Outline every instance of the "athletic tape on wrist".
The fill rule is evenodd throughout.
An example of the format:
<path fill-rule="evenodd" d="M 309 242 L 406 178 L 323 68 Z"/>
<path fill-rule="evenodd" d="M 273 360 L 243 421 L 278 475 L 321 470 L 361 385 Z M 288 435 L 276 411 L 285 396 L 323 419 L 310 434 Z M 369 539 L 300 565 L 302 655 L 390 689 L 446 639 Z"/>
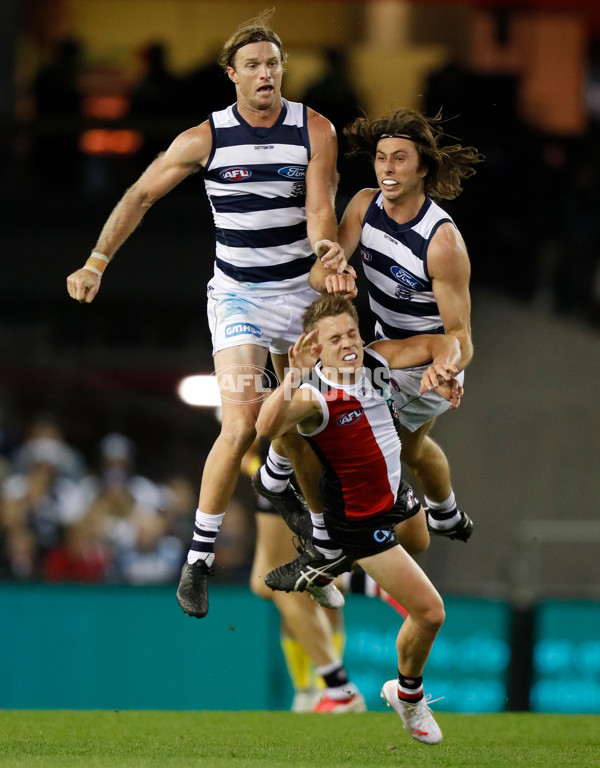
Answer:
<path fill-rule="evenodd" d="M 92 251 L 90 255 L 90 257 L 94 257 L 99 259 L 103 261 L 108 264 L 109 262 L 109 258 L 104 254 L 100 252 L 96 251 Z"/>
<path fill-rule="evenodd" d="M 94 266 L 87 263 L 86 263 L 83 268 L 87 270 L 92 272 L 102 278 L 103 272 Z"/>
<path fill-rule="evenodd" d="M 96 251 L 93 251 L 85 263 L 84 267 L 101 277 L 109 262 L 108 256 Z"/>

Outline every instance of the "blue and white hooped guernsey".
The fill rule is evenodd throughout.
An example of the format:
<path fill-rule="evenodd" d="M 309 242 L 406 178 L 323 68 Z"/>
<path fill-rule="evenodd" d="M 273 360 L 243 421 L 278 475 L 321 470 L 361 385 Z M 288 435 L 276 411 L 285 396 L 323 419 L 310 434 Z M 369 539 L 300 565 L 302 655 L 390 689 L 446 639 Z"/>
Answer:
<path fill-rule="evenodd" d="M 306 106 L 283 99 L 283 110 L 276 123 L 270 128 L 253 128 L 240 116 L 235 104 L 209 115 L 213 145 L 205 170 L 205 187 L 212 208 L 216 233 L 215 277 L 237 291 L 241 288 L 265 295 L 289 293 L 308 288 L 307 276 L 315 259 L 307 234 L 305 206 L 305 181 L 310 152 Z"/>
<path fill-rule="evenodd" d="M 360 250 L 364 273 L 367 278 L 370 306 L 377 319 L 375 330 L 377 338 L 401 339 L 424 333 L 445 333 L 438 306 L 433 293 L 427 265 L 427 251 L 432 238 L 440 225 L 445 222 L 455 223 L 447 213 L 428 197 L 415 218 L 403 224 L 398 224 L 386 214 L 383 208 L 383 197 L 380 191 L 372 200 L 365 214 L 360 243 Z"/>

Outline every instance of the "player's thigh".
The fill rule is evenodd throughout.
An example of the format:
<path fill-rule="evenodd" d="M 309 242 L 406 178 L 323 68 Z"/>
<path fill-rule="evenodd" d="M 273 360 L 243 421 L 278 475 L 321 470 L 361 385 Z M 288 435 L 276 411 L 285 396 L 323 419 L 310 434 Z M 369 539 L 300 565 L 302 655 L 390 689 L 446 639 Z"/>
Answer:
<path fill-rule="evenodd" d="M 443 606 L 442 600 L 437 591 L 427 576 L 410 555 L 400 546 L 395 546 L 383 552 L 358 560 L 358 564 L 389 594 L 406 608 L 409 614 L 415 616 L 428 612 L 432 606 Z"/>
<path fill-rule="evenodd" d="M 416 460 L 423 450 L 423 446 L 431 430 L 435 423 L 435 419 L 432 419 L 415 430 L 413 432 L 404 425 L 401 425 L 401 459 L 410 465 L 413 460 Z"/>
<path fill-rule="evenodd" d="M 214 358 L 215 371 L 221 397 L 222 409 L 221 419 L 224 430 L 231 429 L 253 429 L 264 394 L 261 372 L 266 362 L 267 350 L 257 345 L 245 344 L 224 349 L 217 352 Z"/>
<path fill-rule="evenodd" d="M 426 516 L 422 506 L 417 514 L 397 524 L 394 529 L 395 534 L 398 541 L 408 554 L 413 555 L 420 553 L 428 548 L 430 541 L 430 537 L 427 525 Z"/>

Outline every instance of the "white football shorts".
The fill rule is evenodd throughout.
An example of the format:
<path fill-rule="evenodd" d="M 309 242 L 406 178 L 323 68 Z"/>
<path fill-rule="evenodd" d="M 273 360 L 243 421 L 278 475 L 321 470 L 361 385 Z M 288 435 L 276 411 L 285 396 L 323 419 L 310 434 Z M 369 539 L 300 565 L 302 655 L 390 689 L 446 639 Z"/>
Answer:
<path fill-rule="evenodd" d="M 420 386 L 422 375 L 428 365 L 407 369 L 397 369 L 391 370 L 391 381 L 394 400 L 400 423 L 412 432 L 416 431 L 419 427 L 447 411 L 451 404 L 435 391 L 430 391 L 420 394 Z M 462 386 L 464 379 L 464 370 L 455 377 Z"/>
<path fill-rule="evenodd" d="M 213 279 L 208 283 L 207 298 L 207 312 L 213 347 L 213 355 L 222 349 L 247 344 L 251 344 L 266 347 L 272 354 L 287 354 L 290 345 L 294 344 L 303 331 L 302 326 L 302 317 L 304 310 L 319 294 L 309 287 L 301 291 L 279 295 L 262 296 L 254 295 L 252 291 L 244 291 L 234 292 L 220 285 L 218 280 Z"/>

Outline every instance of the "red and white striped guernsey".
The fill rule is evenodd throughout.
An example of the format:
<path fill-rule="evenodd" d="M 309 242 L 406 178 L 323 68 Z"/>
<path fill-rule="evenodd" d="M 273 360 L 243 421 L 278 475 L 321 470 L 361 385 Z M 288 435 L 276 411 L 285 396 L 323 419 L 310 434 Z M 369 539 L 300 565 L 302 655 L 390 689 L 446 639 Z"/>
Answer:
<path fill-rule="evenodd" d="M 323 411 L 322 423 L 313 431 L 305 434 L 298 426 L 299 433 L 308 439 L 323 464 L 328 487 L 336 489 L 335 507 L 348 519 L 365 518 L 388 511 L 396 501 L 401 479 L 400 443 L 389 383 L 389 368 L 386 360 L 374 351 L 366 349 L 362 372 L 356 382 L 350 386 L 337 384 L 324 377 L 320 361 L 300 385 L 314 390 Z"/>

